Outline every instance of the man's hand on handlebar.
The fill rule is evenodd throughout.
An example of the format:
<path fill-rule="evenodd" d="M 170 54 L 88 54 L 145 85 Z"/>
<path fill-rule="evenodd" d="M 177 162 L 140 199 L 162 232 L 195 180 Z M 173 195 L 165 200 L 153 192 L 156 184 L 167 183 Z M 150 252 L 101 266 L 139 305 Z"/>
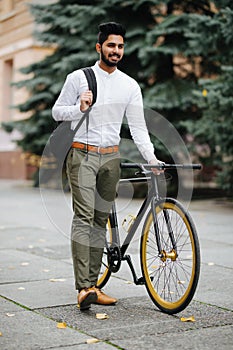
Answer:
<path fill-rule="evenodd" d="M 152 160 L 148 163 L 151 165 L 161 165 L 161 166 L 165 164 L 165 163 L 161 161 L 156 158 Z M 154 174 L 157 175 L 161 175 L 159 174 L 164 173 L 164 169 L 151 168 Z"/>

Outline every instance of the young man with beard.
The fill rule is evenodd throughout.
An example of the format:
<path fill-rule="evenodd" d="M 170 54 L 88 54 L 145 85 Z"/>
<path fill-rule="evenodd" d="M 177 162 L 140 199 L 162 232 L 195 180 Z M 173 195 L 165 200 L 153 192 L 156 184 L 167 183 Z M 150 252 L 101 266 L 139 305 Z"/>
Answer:
<path fill-rule="evenodd" d="M 88 309 L 92 303 L 106 305 L 115 304 L 117 300 L 107 295 L 96 287 L 102 259 L 106 229 L 106 225 L 110 210 L 116 194 L 116 188 L 120 175 L 120 160 L 119 147 L 121 126 L 124 115 L 126 115 L 132 137 L 139 150 L 146 161 L 151 164 L 160 163 L 154 154 L 154 149 L 149 137 L 144 118 L 142 97 L 140 87 L 136 81 L 116 68 L 123 56 L 124 50 L 125 30 L 122 25 L 114 22 L 100 24 L 96 50 L 100 57 L 93 67 L 97 82 L 97 99 L 90 112 L 88 130 L 84 122 L 75 135 L 72 147 L 67 158 L 67 172 L 71 188 L 74 213 L 71 232 L 73 264 L 76 288 L 78 292 L 78 303 L 81 310 Z M 92 93 L 88 88 L 88 84 L 83 71 L 79 69 L 68 75 L 61 92 L 53 108 L 53 116 L 56 121 L 67 120 L 72 121 L 72 129 L 76 126 L 85 111 L 91 106 L 93 97 Z"/>

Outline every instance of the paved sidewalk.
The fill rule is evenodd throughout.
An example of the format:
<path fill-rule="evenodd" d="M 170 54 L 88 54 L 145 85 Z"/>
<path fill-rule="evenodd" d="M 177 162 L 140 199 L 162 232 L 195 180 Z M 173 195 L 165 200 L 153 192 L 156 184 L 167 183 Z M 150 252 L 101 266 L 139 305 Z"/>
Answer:
<path fill-rule="evenodd" d="M 77 349 L 141 349 L 194 349 L 229 350 L 233 348 L 233 299 L 232 295 L 233 249 L 233 226 L 232 205 L 222 200 L 195 201 L 191 203 L 190 210 L 197 227 L 201 245 L 202 261 L 200 282 L 193 301 L 182 313 L 172 316 L 161 313 L 150 300 L 144 286 L 135 286 L 132 282 L 132 278 L 128 267 L 124 261 L 121 270 L 112 276 L 105 289 L 108 293 L 120 299 L 115 307 L 92 306 L 89 311 L 81 313 L 77 308 L 70 251 L 69 233 L 72 214 L 69 194 L 62 194 L 55 190 L 47 190 L 41 194 L 39 189 L 32 188 L 28 182 L 6 181 L 0 179 L 0 334 L 0 350 Z M 120 212 L 120 223 L 127 214 L 134 213 L 140 201 L 121 200 L 118 204 Z M 139 274 L 139 241 L 137 236 L 129 250 Z M 180 322 L 181 317 L 195 316 L 195 322 Z M 104 320 L 96 319 L 96 313 L 105 313 L 110 317 Z M 66 323 L 66 328 L 58 328 L 59 323 Z M 98 342 L 89 345 L 96 337 Z"/>

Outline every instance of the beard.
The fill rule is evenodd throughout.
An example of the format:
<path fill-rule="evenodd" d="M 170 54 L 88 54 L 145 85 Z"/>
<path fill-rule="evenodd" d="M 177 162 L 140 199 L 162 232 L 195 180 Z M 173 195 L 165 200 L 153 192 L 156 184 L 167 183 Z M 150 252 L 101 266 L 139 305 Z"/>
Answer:
<path fill-rule="evenodd" d="M 119 61 L 117 62 L 111 62 L 104 54 L 101 48 L 101 58 L 104 63 L 108 66 L 111 67 L 115 67 L 117 66 Z M 114 54 L 113 55 L 109 55 L 109 57 L 116 56 L 119 58 L 120 58 L 120 55 Z"/>

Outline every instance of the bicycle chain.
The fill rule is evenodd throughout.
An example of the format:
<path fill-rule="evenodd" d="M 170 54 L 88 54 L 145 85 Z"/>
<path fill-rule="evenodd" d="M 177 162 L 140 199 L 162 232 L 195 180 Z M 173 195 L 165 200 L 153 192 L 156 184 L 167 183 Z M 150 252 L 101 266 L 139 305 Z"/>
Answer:
<path fill-rule="evenodd" d="M 109 269 L 111 272 L 115 272 L 119 271 L 121 265 L 122 257 L 120 247 L 117 245 L 111 245 L 108 250 L 108 263 Z"/>

